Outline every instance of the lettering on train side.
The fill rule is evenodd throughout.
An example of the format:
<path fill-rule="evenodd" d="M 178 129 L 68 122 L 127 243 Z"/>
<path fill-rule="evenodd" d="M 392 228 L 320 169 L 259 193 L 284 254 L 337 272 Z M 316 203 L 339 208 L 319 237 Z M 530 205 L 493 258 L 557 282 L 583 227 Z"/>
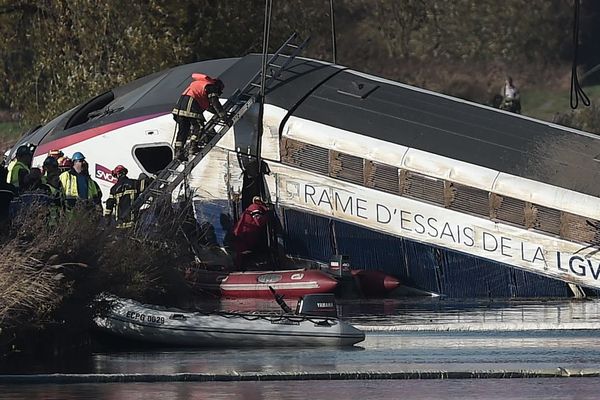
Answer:
<path fill-rule="evenodd" d="M 287 196 L 293 198 L 299 194 L 290 191 L 290 187 L 295 189 L 302 190 L 304 203 L 313 206 L 331 211 L 341 212 L 348 215 L 364 219 L 369 219 L 368 212 L 368 201 L 365 199 L 331 190 L 328 188 L 320 188 L 307 184 L 303 185 L 301 189 L 293 183 L 289 183 Z"/>
<path fill-rule="evenodd" d="M 95 177 L 98 179 L 106 181 L 114 184 L 117 180 L 118 179 L 113 176 L 112 177 L 112 173 L 110 169 L 104 166 L 99 164 L 95 164 Z"/>
<path fill-rule="evenodd" d="M 595 280 L 599 280 L 600 276 L 600 262 L 587 259 L 578 255 L 571 255 L 569 256 L 557 251 L 556 254 L 557 266 L 558 270 L 568 273 L 572 273 L 578 276 L 586 277 L 589 270 L 589 275 Z M 565 259 L 567 260 L 565 264 Z"/>
<path fill-rule="evenodd" d="M 404 230 L 412 231 L 412 228 L 408 227 L 408 223 L 412 220 L 409 218 L 411 213 L 407 211 L 403 210 L 400 210 L 400 228 Z"/>
<path fill-rule="evenodd" d="M 283 205 L 299 206 L 327 217 L 334 214 L 336 218 L 345 219 L 372 229 L 438 246 L 507 264 L 553 277 L 558 277 L 600 288 L 600 252 L 590 247 L 542 233 L 491 220 L 487 218 L 447 209 L 441 206 L 387 193 L 377 192 L 367 188 L 350 190 L 348 185 L 324 184 L 329 181 L 307 183 L 284 176 L 278 180 L 286 189 L 280 198 Z M 588 249 L 587 254 L 579 254 L 582 248 Z"/>
<path fill-rule="evenodd" d="M 368 216 L 366 214 L 367 209 L 366 204 L 367 206 L 367 201 L 363 199 L 357 197 L 356 202 L 356 215 L 361 218 L 366 219 L 368 219 Z"/>
<path fill-rule="evenodd" d="M 334 200 L 336 209 L 341 211 L 345 213 L 352 214 L 352 197 L 348 197 L 346 198 L 346 202 L 344 204 L 343 202 L 339 194 L 340 193 L 335 192 L 334 195 Z"/>

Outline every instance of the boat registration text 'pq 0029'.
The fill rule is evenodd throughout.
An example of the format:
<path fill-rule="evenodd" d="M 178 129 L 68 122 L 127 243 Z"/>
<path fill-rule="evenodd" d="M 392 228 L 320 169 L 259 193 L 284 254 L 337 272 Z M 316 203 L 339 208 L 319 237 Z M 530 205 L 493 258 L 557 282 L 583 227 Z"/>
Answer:
<path fill-rule="evenodd" d="M 155 315 L 139 313 L 134 311 L 127 311 L 126 314 L 126 318 L 142 322 L 146 322 L 158 324 L 164 324 L 165 322 L 165 318 L 161 316 L 155 316 Z"/>

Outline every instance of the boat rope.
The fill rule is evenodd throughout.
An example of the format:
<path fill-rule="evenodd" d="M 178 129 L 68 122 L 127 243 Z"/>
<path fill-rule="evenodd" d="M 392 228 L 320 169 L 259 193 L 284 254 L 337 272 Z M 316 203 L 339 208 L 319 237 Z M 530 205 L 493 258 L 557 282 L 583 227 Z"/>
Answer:
<path fill-rule="evenodd" d="M 321 317 L 323 318 L 301 315 L 279 314 L 267 314 L 263 313 L 259 314 L 245 313 L 221 312 L 215 313 L 207 313 L 203 315 L 218 315 L 228 319 L 233 318 L 241 318 L 248 321 L 265 320 L 271 322 L 276 322 L 287 321 L 291 323 L 300 323 L 306 321 L 320 325 L 328 324 L 330 325 L 336 322 L 334 318 Z"/>
<path fill-rule="evenodd" d="M 180 309 L 143 304 L 134 300 L 121 301 L 110 297 L 106 297 L 98 301 L 106 301 L 112 303 L 112 307 L 118 306 L 124 308 L 131 307 L 142 308 L 165 313 L 169 313 L 175 315 L 180 315 L 186 317 L 195 315 L 200 316 L 218 316 L 229 319 L 233 319 L 240 318 L 249 321 L 263 320 L 271 322 L 276 322 L 287 321 L 294 324 L 306 321 L 319 325 L 332 325 L 336 323 L 337 318 L 312 316 L 297 314 L 289 314 L 267 313 L 263 312 L 257 313 L 243 313 L 219 311 L 206 312 L 198 310 L 188 311 Z"/>
<path fill-rule="evenodd" d="M 330 0 L 330 19 L 331 23 L 332 45 L 332 59 L 334 65 L 338 62 L 336 61 L 337 55 L 336 38 L 335 21 L 334 0 Z"/>
<path fill-rule="evenodd" d="M 258 193 L 263 200 L 267 198 L 263 177 L 264 170 L 262 166 L 262 159 L 261 155 L 262 151 L 263 122 L 264 118 L 265 96 L 266 85 L 267 67 L 271 22 L 272 10 L 272 0 L 265 0 L 264 28 L 263 35 L 262 67 L 260 93 L 258 99 L 259 106 L 256 148 L 256 167 L 257 185 Z M 276 251 L 275 247 L 277 242 L 275 238 L 275 234 L 271 217 L 267 222 L 266 233 L 267 231 L 267 248 L 270 249 L 270 261 L 273 266 L 277 266 L 277 259 L 274 255 Z"/>
<path fill-rule="evenodd" d="M 573 32 L 573 56 L 571 74 L 570 101 L 570 105 L 572 109 L 576 109 L 578 107 L 580 99 L 585 106 L 590 106 L 590 100 L 581 87 L 577 74 L 577 73 L 579 42 L 579 22 L 580 0 L 574 0 L 574 9 Z"/>
<path fill-rule="evenodd" d="M 268 54 L 270 31 L 272 8 L 272 0 L 265 0 L 265 8 L 264 23 L 263 38 L 262 61 L 261 85 L 260 90 L 261 103 L 265 104 L 263 99 L 265 92 L 266 80 L 267 58 Z"/>
<path fill-rule="evenodd" d="M 261 156 L 261 146 L 263 131 L 263 123 L 264 111 L 267 68 L 267 64 L 269 44 L 271 20 L 272 8 L 272 0 L 265 0 L 264 24 L 263 35 L 263 42 L 261 68 L 261 78 L 260 89 L 258 99 L 259 110 L 257 122 L 256 154 L 256 163 L 258 182 L 258 193 L 263 199 L 264 195 L 264 186 L 262 180 L 262 169 L 261 165 L 262 161 Z"/>

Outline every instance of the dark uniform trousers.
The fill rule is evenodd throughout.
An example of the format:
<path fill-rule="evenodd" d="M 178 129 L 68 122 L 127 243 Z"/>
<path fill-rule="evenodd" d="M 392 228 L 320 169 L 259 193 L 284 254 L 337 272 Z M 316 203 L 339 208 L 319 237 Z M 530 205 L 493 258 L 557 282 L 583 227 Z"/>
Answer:
<path fill-rule="evenodd" d="M 109 216 L 113 215 L 116 222 L 116 228 L 129 228 L 134 226 L 134 211 L 131 207 L 139 193 L 138 186 L 138 181 L 129 178 L 125 176 L 119 178 L 116 184 L 111 188 L 109 197 L 106 202 L 106 209 L 105 216 Z"/>
<path fill-rule="evenodd" d="M 206 124 L 206 120 L 203 115 L 203 109 L 193 97 L 186 95 L 181 95 L 178 101 L 172 112 L 174 118 L 178 126 L 178 129 L 175 142 L 175 149 L 176 155 L 181 155 L 189 135 L 190 145 L 190 155 L 196 154 L 199 150 L 199 143 L 206 133 L 204 130 Z M 206 89 L 209 103 L 208 111 L 214 114 L 224 115 L 222 107 L 219 101 L 219 93 L 213 85 L 208 85 Z"/>

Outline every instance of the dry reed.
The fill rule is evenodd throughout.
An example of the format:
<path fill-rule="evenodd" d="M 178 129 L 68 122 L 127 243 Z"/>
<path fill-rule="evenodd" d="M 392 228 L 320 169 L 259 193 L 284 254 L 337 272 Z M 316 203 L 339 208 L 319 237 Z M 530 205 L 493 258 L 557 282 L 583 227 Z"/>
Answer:
<path fill-rule="evenodd" d="M 90 301 L 100 292 L 108 292 L 142 301 L 167 304 L 180 304 L 186 301 L 189 292 L 185 290 L 185 283 L 175 267 L 194 261 L 182 231 L 182 214 L 172 211 L 170 204 L 164 204 L 160 212 L 153 213 L 152 224 L 144 230 L 137 228 L 139 235 L 134 236 L 132 231 L 120 231 L 104 221 L 97 210 L 79 207 L 68 213 L 61 213 L 59 221 L 53 220 L 44 205 L 32 204 L 22 208 L 0 240 L 0 326 L 3 330 L 37 327 L 43 328 L 50 321 L 59 319 L 63 321 L 75 320 L 88 313 Z"/>

